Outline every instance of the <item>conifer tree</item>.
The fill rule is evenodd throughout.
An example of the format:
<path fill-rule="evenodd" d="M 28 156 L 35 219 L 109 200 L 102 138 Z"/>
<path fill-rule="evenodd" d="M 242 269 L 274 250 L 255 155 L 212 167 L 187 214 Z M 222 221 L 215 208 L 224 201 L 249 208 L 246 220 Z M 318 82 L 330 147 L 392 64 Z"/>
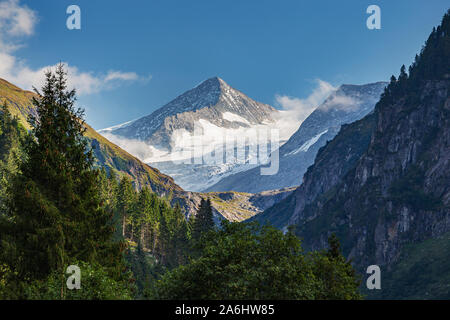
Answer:
<path fill-rule="evenodd" d="M 166 210 L 160 204 L 160 208 L 159 231 L 157 248 L 155 253 L 159 261 L 163 265 L 168 265 L 168 255 L 171 250 L 170 241 L 171 238 L 168 218 Z"/>
<path fill-rule="evenodd" d="M 340 247 L 340 243 L 335 233 L 334 233 L 329 237 L 328 242 L 329 248 L 327 252 L 327 256 L 331 259 L 336 259 L 340 257 L 341 257 Z"/>
<path fill-rule="evenodd" d="M 83 135 L 86 129 L 83 118 L 83 111 L 74 107 L 75 99 L 75 90 L 67 90 L 67 74 L 61 63 L 54 72 L 48 70 L 42 93 L 35 89 L 39 97 L 32 99 L 37 111 L 37 117 L 29 117 L 33 135 L 27 139 L 25 145 L 25 158 L 20 167 L 20 172 L 12 181 L 8 228 L 3 229 L 8 233 L 11 246 L 8 253 L 9 261 L 14 267 L 20 280 L 45 278 L 53 271 L 63 271 L 64 267 L 76 261 L 94 262 L 110 268 L 118 277 L 122 269 L 121 243 L 112 242 L 113 228 L 111 223 L 112 215 L 105 210 L 101 203 L 101 195 L 98 188 L 98 170 L 93 169 L 93 156 Z"/>
<path fill-rule="evenodd" d="M 131 221 L 130 221 L 133 211 L 136 198 L 136 192 L 133 187 L 131 180 L 128 176 L 124 176 L 121 180 L 119 184 L 118 191 L 117 208 L 118 206 L 119 215 L 122 222 L 122 236 L 125 237 L 132 233 L 128 231 L 127 225 L 128 227 Z"/>
<path fill-rule="evenodd" d="M 106 210 L 113 212 L 116 206 L 117 198 L 118 184 L 116 175 L 112 169 L 110 171 L 108 175 L 106 168 L 102 167 L 99 174 L 99 186 L 101 193 L 102 200 Z"/>
<path fill-rule="evenodd" d="M 197 214 L 194 219 L 192 233 L 192 238 L 194 242 L 198 242 L 201 238 L 202 234 L 210 230 L 214 227 L 214 223 L 211 204 L 210 199 L 206 200 L 202 199 Z"/>
<path fill-rule="evenodd" d="M 22 145 L 27 133 L 20 123 L 17 117 L 13 117 L 9 111 L 6 103 L 0 107 L 0 214 L 6 211 L 7 192 L 8 186 L 12 176 L 18 171 L 18 165 L 23 157 L 23 150 Z"/>
<path fill-rule="evenodd" d="M 156 210 L 155 203 L 155 195 L 151 192 L 149 188 L 145 187 L 140 190 L 138 198 L 137 210 L 135 212 L 135 217 L 137 230 L 136 230 L 139 235 L 139 240 L 143 248 L 153 247 L 153 240 L 155 236 L 155 228 L 157 220 Z"/>
<path fill-rule="evenodd" d="M 176 231 L 175 232 L 173 242 L 174 240 L 175 254 L 175 264 L 177 265 L 184 264 L 187 260 L 188 253 L 189 247 L 188 245 L 189 241 L 189 229 L 188 224 L 179 204 L 176 203 L 173 211 L 174 217 L 174 222 Z"/>

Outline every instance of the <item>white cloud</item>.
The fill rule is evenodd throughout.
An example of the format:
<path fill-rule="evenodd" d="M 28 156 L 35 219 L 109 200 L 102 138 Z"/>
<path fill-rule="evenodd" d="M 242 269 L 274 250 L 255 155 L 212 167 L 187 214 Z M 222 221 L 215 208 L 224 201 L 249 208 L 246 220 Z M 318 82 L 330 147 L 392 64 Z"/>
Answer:
<path fill-rule="evenodd" d="M 280 136 L 285 137 L 290 137 L 299 127 L 304 120 L 333 92 L 337 89 L 329 83 L 322 80 L 316 79 L 317 86 L 309 96 L 305 98 L 300 98 L 283 95 L 276 95 L 275 99 L 277 103 L 281 108 L 277 121 L 277 126 L 281 131 Z"/>
<path fill-rule="evenodd" d="M 21 37 L 31 36 L 34 32 L 34 28 L 37 21 L 37 14 L 26 6 L 20 6 L 18 0 L 9 0 L 7 1 L 0 2 L 0 50 L 3 52 L 11 52 L 18 49 L 22 45 L 19 41 Z"/>
<path fill-rule="evenodd" d="M 12 36 L 16 36 L 29 35 L 33 34 L 34 30 L 35 23 L 37 22 L 37 17 L 36 13 L 26 6 L 20 6 L 18 0 L 8 0 L 6 1 L 0 2 L 0 24 L 2 28 L 4 34 Z"/>
<path fill-rule="evenodd" d="M 325 101 L 321 107 L 322 110 L 336 109 L 337 110 L 353 111 L 357 109 L 361 103 L 362 102 L 358 99 L 353 97 L 342 95 L 334 95 Z"/>
<path fill-rule="evenodd" d="M 107 139 L 125 150 L 134 156 L 143 161 L 148 158 L 155 156 L 155 152 L 158 152 L 158 150 L 146 143 L 142 141 L 135 139 L 129 139 L 114 135 L 108 132 L 101 132 L 102 135 Z"/>
<path fill-rule="evenodd" d="M 105 81 L 120 80 L 136 80 L 140 77 L 134 72 L 125 72 L 115 71 L 111 71 L 106 75 L 105 80 Z"/>
<path fill-rule="evenodd" d="M 29 67 L 25 61 L 17 57 L 14 53 L 23 45 L 21 41 L 25 38 L 32 35 L 38 20 L 37 13 L 32 10 L 25 5 L 21 5 L 18 0 L 7 0 L 0 3 L 0 78 L 3 78 L 24 89 L 30 90 L 33 86 L 39 88 L 43 85 L 45 71 L 52 69 L 57 65 L 49 65 L 36 68 Z M 116 70 L 112 70 L 105 74 L 100 74 L 87 71 L 81 71 L 75 66 L 65 63 L 69 75 L 68 84 L 69 88 L 76 88 L 79 95 L 83 95 L 95 93 L 104 90 L 108 90 L 116 87 L 123 82 L 130 82 L 134 81 L 147 82 L 152 76 L 143 77 L 134 72 L 124 72 Z"/>
<path fill-rule="evenodd" d="M 123 73 L 119 71 L 112 71 L 105 75 L 94 74 L 93 72 L 80 71 L 76 66 L 72 66 L 67 63 L 64 63 L 68 73 L 68 88 L 76 88 L 77 94 L 82 95 L 92 94 L 104 90 L 108 90 L 117 87 L 119 83 L 135 81 L 149 81 L 145 78 L 141 77 L 134 73 Z M 37 69 L 33 69 L 27 66 L 24 62 L 9 54 L 0 52 L 0 77 L 5 79 L 24 89 L 30 90 L 33 86 L 40 89 L 44 83 L 45 73 L 49 69 L 54 70 L 56 65 L 42 67 Z"/>

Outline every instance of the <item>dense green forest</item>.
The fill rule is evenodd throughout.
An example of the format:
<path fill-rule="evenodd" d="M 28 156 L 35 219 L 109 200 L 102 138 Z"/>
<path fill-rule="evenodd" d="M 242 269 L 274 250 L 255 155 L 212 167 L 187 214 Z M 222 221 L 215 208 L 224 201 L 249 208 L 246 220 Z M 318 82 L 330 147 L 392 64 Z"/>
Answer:
<path fill-rule="evenodd" d="M 4 105 L 0 112 L 0 299 L 359 299 L 359 280 L 351 266 L 340 253 L 338 240 L 334 237 L 329 238 L 330 249 L 306 254 L 302 249 L 301 242 L 291 231 L 284 233 L 272 227 L 255 224 L 222 222 L 220 226 L 215 226 L 210 201 L 203 199 L 196 215 L 187 220 L 179 205 L 171 206 L 168 198 L 160 198 L 148 188 L 138 189 L 131 179 L 126 176 L 120 179 L 113 172 L 95 167 L 93 153 L 83 135 L 86 129 L 83 111 L 74 107 L 76 93 L 66 88 L 67 74 L 61 64 L 56 71 L 47 73 L 45 84 L 33 102 L 37 111 L 37 117 L 30 116 L 31 131 L 27 132 L 16 117 L 10 114 Z M 81 288 L 69 290 L 66 285 L 68 265 L 77 265 L 81 271 Z"/>

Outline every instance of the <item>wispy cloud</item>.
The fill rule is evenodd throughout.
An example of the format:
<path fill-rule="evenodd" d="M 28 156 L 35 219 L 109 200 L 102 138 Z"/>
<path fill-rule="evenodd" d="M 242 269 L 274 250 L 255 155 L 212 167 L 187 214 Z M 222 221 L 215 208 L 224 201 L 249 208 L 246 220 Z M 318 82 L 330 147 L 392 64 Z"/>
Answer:
<path fill-rule="evenodd" d="M 321 109 L 324 110 L 336 109 L 337 110 L 343 110 L 348 112 L 353 111 L 358 109 L 362 101 L 355 97 L 352 97 L 344 95 L 334 95 L 329 98 L 321 105 Z"/>
<path fill-rule="evenodd" d="M 108 132 L 100 132 L 103 136 L 112 142 L 125 150 L 142 161 L 146 161 L 146 159 L 151 159 L 158 152 L 157 149 L 143 141 L 135 139 L 129 139 L 112 134 Z"/>
<path fill-rule="evenodd" d="M 276 95 L 275 97 L 276 103 L 282 108 L 277 121 L 277 125 L 282 131 L 281 136 L 285 137 L 293 134 L 307 117 L 333 92 L 338 88 L 323 80 L 317 79 L 316 81 L 317 85 L 309 96 L 305 98 L 301 98 L 284 95 Z"/>
<path fill-rule="evenodd" d="M 100 92 L 100 91 L 112 89 L 126 82 L 140 81 L 144 82 L 149 80 L 149 77 L 143 77 L 131 72 L 124 73 L 119 71 L 111 71 L 104 75 L 91 72 L 81 71 L 75 66 L 63 62 L 68 72 L 68 87 L 76 88 L 78 95 L 86 95 Z M 57 65 L 50 65 L 35 69 L 28 67 L 25 63 L 14 56 L 7 53 L 0 52 L 0 76 L 24 89 L 30 89 L 34 86 L 40 88 L 44 82 L 44 75 L 47 70 L 53 70 Z"/>
<path fill-rule="evenodd" d="M 37 13 L 25 5 L 20 4 L 18 0 L 7 0 L 0 3 L 0 77 L 5 79 L 25 89 L 30 89 L 34 86 L 40 88 L 44 82 L 44 75 L 46 70 L 53 69 L 56 65 L 49 65 L 36 68 L 29 67 L 26 61 L 17 57 L 15 53 L 19 48 L 23 46 L 23 41 L 28 37 L 34 34 L 35 28 L 38 21 L 38 17 Z M 65 63 L 67 69 L 69 74 L 69 87 L 76 88 L 79 95 L 84 95 L 96 93 L 103 90 L 110 90 L 125 82 L 132 82 L 139 81 L 144 83 L 150 80 L 152 76 L 141 76 L 134 72 L 126 72 L 115 70 L 111 70 L 105 73 L 96 73 L 89 71 L 82 71 L 75 66 Z"/>
<path fill-rule="evenodd" d="M 105 81 L 120 80 L 135 80 L 139 79 L 139 76 L 134 72 L 125 72 L 115 71 L 111 71 L 106 75 L 105 80 Z"/>
<path fill-rule="evenodd" d="M 0 2 L 0 50 L 3 52 L 11 52 L 18 49 L 21 45 L 20 40 L 24 37 L 31 36 L 34 32 L 34 27 L 38 20 L 37 15 L 35 12 L 26 6 L 20 6 L 18 0 L 10 0 L 6 1 Z"/>

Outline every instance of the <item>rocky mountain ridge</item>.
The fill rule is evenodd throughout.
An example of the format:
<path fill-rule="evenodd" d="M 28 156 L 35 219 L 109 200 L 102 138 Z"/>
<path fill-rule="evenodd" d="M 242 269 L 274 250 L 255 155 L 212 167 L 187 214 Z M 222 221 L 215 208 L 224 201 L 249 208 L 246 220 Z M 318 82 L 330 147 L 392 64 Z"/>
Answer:
<path fill-rule="evenodd" d="M 349 257 L 360 272 L 364 273 L 367 266 L 375 264 L 381 267 L 386 289 L 369 295 L 386 298 L 406 298 L 410 297 L 435 298 L 450 298 L 450 289 L 443 279 L 450 279 L 450 266 L 446 260 L 450 225 L 450 10 L 439 27 L 435 28 L 407 73 L 406 68 L 402 67 L 398 78 L 392 77 L 373 113 L 359 121 L 344 127 L 335 138 L 320 150 L 314 164 L 305 175 L 303 184 L 285 199 L 254 219 L 280 222 L 279 226 L 293 225 L 297 235 L 301 237 L 306 248 L 318 249 L 327 247 L 327 239 L 333 232 L 340 238 L 344 254 Z M 362 128 L 372 128 L 364 134 L 367 143 L 359 145 L 359 151 L 351 148 L 352 141 L 356 142 L 354 133 L 346 138 L 346 134 L 365 123 Z"/>
<path fill-rule="evenodd" d="M 225 177 L 217 183 L 206 189 L 206 191 L 217 191 L 232 190 L 244 192 L 259 192 L 265 190 L 296 186 L 300 185 L 303 176 L 309 166 L 313 164 L 318 150 L 336 135 L 343 124 L 347 124 L 360 119 L 372 111 L 382 92 L 387 83 L 383 81 L 364 85 L 342 85 L 334 92 L 305 119 L 299 128 L 279 150 L 279 170 L 277 174 L 263 177 L 260 173 L 260 166 Z"/>
<path fill-rule="evenodd" d="M 257 102 L 229 85 L 223 80 L 217 77 L 213 77 L 201 83 L 193 89 L 187 91 L 149 115 L 133 121 L 99 131 L 104 136 L 125 149 L 139 157 L 142 161 L 173 177 L 177 183 L 186 190 L 198 192 L 215 183 L 223 177 L 236 172 L 254 167 L 248 163 L 249 158 L 241 159 L 227 159 L 218 163 L 211 163 L 204 159 L 214 151 L 220 149 L 227 149 L 227 154 L 236 153 L 237 147 L 226 145 L 226 139 L 248 136 L 248 145 L 257 145 L 259 142 L 253 133 L 260 129 L 268 128 L 276 122 L 279 112 L 269 105 Z"/>

